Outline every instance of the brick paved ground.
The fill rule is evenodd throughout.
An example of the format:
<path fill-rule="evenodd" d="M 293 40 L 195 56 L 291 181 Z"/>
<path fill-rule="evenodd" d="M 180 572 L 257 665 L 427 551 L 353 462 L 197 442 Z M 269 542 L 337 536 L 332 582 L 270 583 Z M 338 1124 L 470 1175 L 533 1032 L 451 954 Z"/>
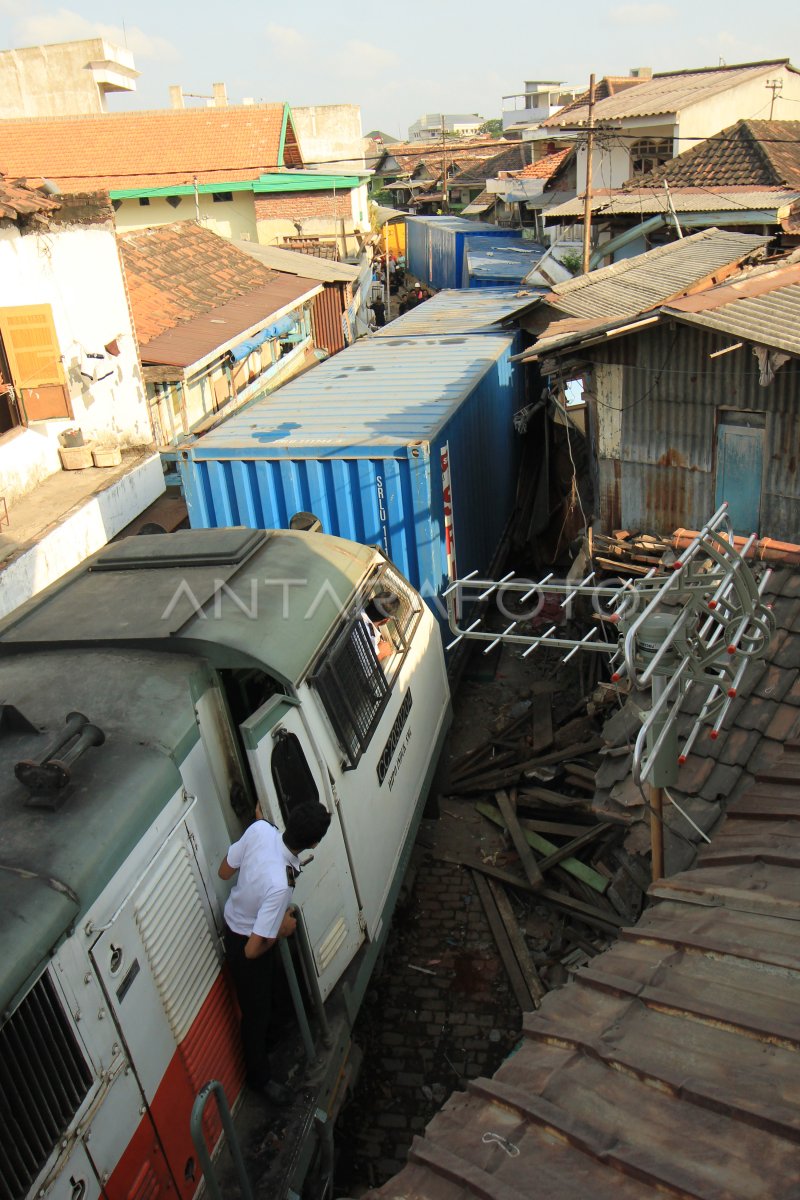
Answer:
<path fill-rule="evenodd" d="M 462 1090 L 467 1079 L 492 1075 L 520 1039 L 521 1017 L 470 873 L 434 857 L 437 850 L 487 855 L 503 846 L 499 832 L 476 813 L 473 802 L 449 797 L 442 803 L 439 820 L 423 821 L 401 903 L 398 907 L 381 969 L 367 995 L 354 1034 L 364 1056 L 359 1080 L 337 1123 L 336 1196 L 355 1197 L 395 1175 L 405 1163 L 408 1148 L 453 1091 Z M 499 714 L 530 694 L 529 685 L 545 676 L 554 677 L 554 713 L 557 722 L 575 702 L 578 673 L 560 665 L 559 656 L 541 655 L 537 665 L 505 648 L 498 662 L 481 677 L 481 659 L 458 690 L 450 748 L 444 753 L 456 756 L 480 740 Z M 547 911 L 542 910 L 530 947 L 546 947 L 553 932 Z"/>
<path fill-rule="evenodd" d="M 470 876 L 457 867 L 434 861 L 423 847 L 415 852 L 413 890 L 398 916 L 380 977 L 369 993 L 355 1033 L 364 1053 L 363 1071 L 354 1097 L 341 1117 L 339 1129 L 338 1194 L 352 1194 L 385 1181 L 401 1168 L 414 1133 L 420 1133 L 453 1090 L 460 1090 L 466 1079 L 492 1074 L 513 1047 L 520 1034 L 520 1014 L 515 1005 L 482 908 Z"/>

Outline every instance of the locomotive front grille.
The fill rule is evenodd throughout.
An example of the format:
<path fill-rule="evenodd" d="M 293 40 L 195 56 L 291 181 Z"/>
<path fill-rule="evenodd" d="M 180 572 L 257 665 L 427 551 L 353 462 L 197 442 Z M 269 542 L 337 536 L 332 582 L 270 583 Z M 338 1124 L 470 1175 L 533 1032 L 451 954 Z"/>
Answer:
<path fill-rule="evenodd" d="M 52 980 L 45 973 L 0 1030 L 0 1200 L 22 1200 L 68 1127 L 89 1091 L 93 1076 L 68 1021 Z"/>

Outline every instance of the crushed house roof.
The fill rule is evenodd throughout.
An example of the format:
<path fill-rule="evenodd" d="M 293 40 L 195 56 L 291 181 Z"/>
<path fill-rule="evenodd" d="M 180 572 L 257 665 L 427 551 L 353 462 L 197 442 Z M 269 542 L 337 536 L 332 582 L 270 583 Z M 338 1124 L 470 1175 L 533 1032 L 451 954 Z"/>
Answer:
<path fill-rule="evenodd" d="M 704 327 L 800 357 L 800 262 L 794 261 L 784 265 L 770 266 L 749 273 L 741 278 L 733 278 L 708 291 L 678 300 L 664 306 L 661 312 L 684 323 Z"/>
<path fill-rule="evenodd" d="M 125 271 L 142 362 L 181 366 L 191 365 L 286 307 L 321 289 L 317 281 L 271 271 L 223 238 L 189 221 L 117 234 Z"/>
<path fill-rule="evenodd" d="M 422 166 L 426 166 L 435 174 L 442 171 L 443 149 L 441 142 L 424 143 L 416 142 L 404 142 L 381 148 L 384 152 L 375 168 L 375 172 L 379 175 L 386 174 L 385 161 L 393 158 L 397 164 L 398 172 L 403 175 L 412 175 Z M 468 159 L 479 160 L 491 158 L 498 154 L 498 147 L 502 147 L 504 143 L 499 140 L 488 141 L 484 138 L 472 139 L 459 138 L 444 141 L 444 150 L 449 170 Z"/>
<path fill-rule="evenodd" d="M 651 78 L 633 80 L 633 85 L 622 89 L 616 88 L 596 101 L 594 108 L 594 121 L 599 122 L 674 113 L 742 84 L 766 75 L 777 68 L 784 67 L 794 70 L 786 58 L 751 63 L 654 74 Z M 543 128 L 581 125 L 589 121 L 588 92 L 541 123 Z"/>
<path fill-rule="evenodd" d="M 796 994 L 800 969 L 800 747 L 796 742 L 800 721 L 800 574 L 780 570 L 771 580 L 778 628 L 767 664 L 753 664 L 723 746 L 704 737 L 683 800 L 692 818 L 714 834 L 692 865 L 650 886 L 651 904 L 635 926 L 623 930 L 617 943 L 575 973 L 571 982 L 546 996 L 537 1012 L 524 1013 L 522 1043 L 492 1077 L 472 1080 L 452 1097 L 410 1148 L 407 1167 L 374 1193 L 376 1200 L 450 1200 L 475 1196 L 511 1200 L 531 1195 L 531 1178 L 548 1197 L 594 1196 L 601 1200 L 639 1200 L 667 1195 L 752 1200 L 790 1194 L 798 1185 L 797 1056 L 800 1028 Z M 598 777 L 599 796 L 619 795 L 610 811 L 626 815 L 643 800 L 626 778 L 630 760 L 609 755 Z M 627 745 L 633 727 L 618 712 L 608 748 Z M 664 803 L 671 827 L 676 811 Z"/>
<path fill-rule="evenodd" d="M 64 191 L 100 189 L 115 190 L 188 184 L 251 180 L 270 170 L 303 165 L 288 106 L 279 104 L 130 112 L 77 116 L 0 120 L 0 170 L 19 176 L 47 175 Z"/>
<path fill-rule="evenodd" d="M 665 180 L 671 187 L 745 187 L 752 190 L 784 186 L 788 189 L 800 189 L 800 121 L 741 120 L 717 134 L 686 150 L 652 172 L 639 176 L 623 185 L 623 190 L 661 186 Z"/>
<path fill-rule="evenodd" d="M 59 200 L 41 190 L 44 180 L 40 178 L 35 179 L 15 178 L 0 175 L 0 217 L 13 220 L 47 214 L 56 211 L 60 206 Z"/>
<path fill-rule="evenodd" d="M 501 152 L 484 159 L 478 158 L 451 175 L 449 182 L 453 186 L 484 184 L 487 179 L 497 177 L 500 172 L 520 171 L 526 164 L 530 152 L 521 141 L 505 147 Z"/>

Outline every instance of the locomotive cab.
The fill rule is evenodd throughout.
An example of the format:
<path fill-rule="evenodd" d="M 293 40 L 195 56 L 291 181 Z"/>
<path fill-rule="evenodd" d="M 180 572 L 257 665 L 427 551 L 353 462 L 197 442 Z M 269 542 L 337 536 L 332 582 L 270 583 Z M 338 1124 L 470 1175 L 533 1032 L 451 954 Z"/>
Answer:
<path fill-rule="evenodd" d="M 201 1182 L 201 1165 L 190 1122 L 195 1097 L 209 1079 L 219 1080 L 233 1109 L 246 1109 L 235 998 L 223 964 L 222 911 L 228 888 L 214 868 L 259 808 L 281 830 L 293 805 L 316 798 L 330 810 L 331 828 L 296 882 L 297 936 L 279 947 L 295 1027 L 282 1049 L 298 1094 L 281 1151 L 271 1155 L 269 1195 L 299 1194 L 316 1150 L 314 1129 L 335 1117 L 351 1044 L 352 1025 L 384 938 L 449 719 L 449 699 L 439 629 L 420 597 L 378 551 L 318 533 L 233 529 L 138 537 L 110 545 L 0 625 L 0 772 L 2 943 L 0 1056 L 5 1098 L 0 1149 L 11 1200 L 40 1196 L 118 1200 L 169 1192 L 190 1199 Z M 380 660 L 363 616 L 372 596 L 389 592 L 397 599 L 383 635 L 391 648 Z M 193 1131 L 210 1153 L 220 1146 L 222 1126 L 211 1104 Z"/>

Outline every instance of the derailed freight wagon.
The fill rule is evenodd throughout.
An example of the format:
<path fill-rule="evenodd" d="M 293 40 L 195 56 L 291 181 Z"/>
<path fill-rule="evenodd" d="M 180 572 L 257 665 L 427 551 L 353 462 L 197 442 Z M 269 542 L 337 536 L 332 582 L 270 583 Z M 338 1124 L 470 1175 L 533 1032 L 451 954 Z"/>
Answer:
<path fill-rule="evenodd" d="M 460 572 L 489 569 L 514 510 L 519 443 L 512 416 L 523 404 L 523 375 L 510 359 L 518 343 L 509 335 L 487 334 L 483 336 L 399 337 L 383 336 L 366 339 L 237 414 L 180 453 L 179 465 L 192 528 L 236 526 L 287 528 L 297 512 L 315 513 L 326 532 L 379 547 L 430 603 L 446 626 L 446 612 L 438 600 L 457 564 Z"/>
<path fill-rule="evenodd" d="M 232 1106 L 242 1094 L 240 1118 L 248 1117 L 235 1003 L 222 960 L 222 908 L 228 888 L 215 871 L 229 845 L 252 819 L 256 803 L 279 829 L 295 803 L 316 798 L 332 813 L 331 827 L 296 884 L 297 932 L 278 946 L 295 1022 L 276 1050 L 275 1076 L 296 1086 L 296 1100 L 281 1112 L 283 1141 L 270 1141 L 266 1112 L 256 1117 L 258 1196 L 328 1195 L 332 1165 L 329 1133 L 347 1076 L 352 1026 L 387 929 L 450 714 L 441 641 L 433 617 L 417 594 L 377 550 L 320 534 L 230 529 L 133 538 L 111 545 L 0 624 L 0 950 L 1 1191 L 6 1200 L 133 1200 L 170 1195 L 191 1200 L 201 1181 L 201 1149 L 193 1143 L 190 1118 L 196 1095 L 210 1079 L 220 1080 Z M 379 663 L 361 613 L 370 597 L 390 590 L 400 606 L 388 629 L 392 652 Z M 194 1131 L 210 1153 L 220 1142 L 220 1124 L 213 1102 Z"/>

